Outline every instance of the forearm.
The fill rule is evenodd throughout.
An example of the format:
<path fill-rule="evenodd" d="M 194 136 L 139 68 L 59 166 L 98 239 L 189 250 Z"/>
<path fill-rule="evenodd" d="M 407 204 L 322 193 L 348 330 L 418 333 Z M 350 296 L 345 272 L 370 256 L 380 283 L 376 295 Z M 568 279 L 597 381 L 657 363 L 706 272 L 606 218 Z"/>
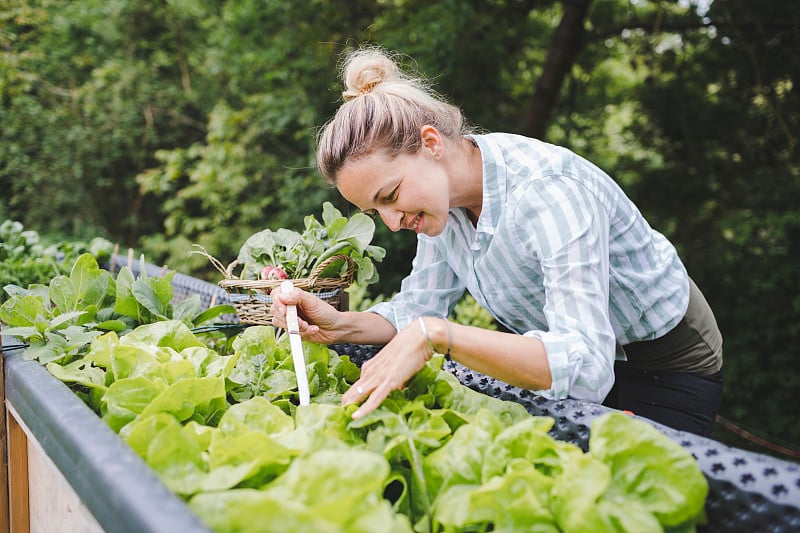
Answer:
<path fill-rule="evenodd" d="M 367 312 L 358 312 L 350 311 L 340 313 L 340 320 L 339 333 L 336 342 L 357 344 L 384 345 L 391 341 L 397 333 L 395 327 L 385 318 L 377 313 Z"/>
<path fill-rule="evenodd" d="M 450 355 L 452 359 L 476 371 L 496 378 L 504 382 L 524 389 L 541 390 L 551 388 L 552 380 L 549 365 L 544 344 L 537 338 L 482 329 L 450 322 L 452 337 Z M 424 318 L 433 344 L 437 352 L 446 353 L 448 344 L 448 333 L 445 321 L 438 318 Z"/>

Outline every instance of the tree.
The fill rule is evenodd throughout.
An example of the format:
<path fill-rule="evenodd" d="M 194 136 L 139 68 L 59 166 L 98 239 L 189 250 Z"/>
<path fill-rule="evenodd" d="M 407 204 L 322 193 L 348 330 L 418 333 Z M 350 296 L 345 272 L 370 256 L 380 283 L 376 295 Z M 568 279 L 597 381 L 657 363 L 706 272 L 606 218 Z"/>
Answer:
<path fill-rule="evenodd" d="M 550 121 L 551 112 L 559 96 L 564 79 L 568 75 L 584 46 L 586 17 L 592 0 L 575 0 L 567 2 L 562 2 L 563 14 L 560 22 L 554 33 L 552 42 L 549 48 L 542 74 L 537 81 L 534 95 L 524 123 L 524 130 L 531 136 L 538 138 L 544 138 Z"/>
<path fill-rule="evenodd" d="M 800 391 L 800 379 L 794 360 L 800 349 L 800 327 L 796 318 L 800 305 L 800 271 L 795 267 L 800 259 L 800 217 L 791 198 L 800 198 L 800 168 L 797 156 L 797 136 L 800 131 L 800 103 L 796 90 L 800 68 L 800 17 L 795 6 L 775 0 L 755 4 L 734 0 L 716 0 L 706 15 L 707 27 L 697 32 L 681 32 L 674 45 L 651 57 L 648 66 L 651 73 L 636 95 L 649 119 L 637 134 L 663 157 L 663 166 L 635 185 L 634 193 L 661 224 L 671 228 L 689 268 L 712 303 L 725 338 L 726 388 L 722 414 L 751 428 L 766 426 L 765 436 L 797 446 L 800 440 L 796 416 L 788 407 Z M 669 194 L 663 194 L 663 184 L 668 184 Z"/>

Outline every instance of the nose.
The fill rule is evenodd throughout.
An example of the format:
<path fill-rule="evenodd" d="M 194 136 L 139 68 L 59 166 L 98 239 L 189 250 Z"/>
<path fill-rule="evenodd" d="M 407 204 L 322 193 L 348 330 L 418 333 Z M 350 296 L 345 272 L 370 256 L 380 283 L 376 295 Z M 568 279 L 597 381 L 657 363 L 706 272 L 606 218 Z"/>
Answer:
<path fill-rule="evenodd" d="M 402 226 L 402 219 L 403 213 L 400 211 L 387 208 L 385 209 L 379 210 L 379 214 L 384 223 L 392 232 L 396 232 L 400 230 Z"/>

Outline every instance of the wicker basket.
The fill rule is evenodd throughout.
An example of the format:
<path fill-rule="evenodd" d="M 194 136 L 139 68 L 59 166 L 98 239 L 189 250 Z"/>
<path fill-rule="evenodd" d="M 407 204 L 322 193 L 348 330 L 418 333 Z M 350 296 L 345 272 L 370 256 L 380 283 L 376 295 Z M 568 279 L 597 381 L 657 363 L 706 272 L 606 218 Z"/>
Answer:
<path fill-rule="evenodd" d="M 269 311 L 271 304 L 270 291 L 281 284 L 282 280 L 255 280 L 237 279 L 232 272 L 238 265 L 238 261 L 233 261 L 225 271 L 225 278 L 217 283 L 228 293 L 229 301 L 236 308 L 239 321 L 244 324 L 265 325 L 272 325 L 272 316 Z M 346 310 L 348 306 L 348 295 L 344 290 L 353 283 L 355 267 L 353 260 L 348 255 L 334 255 L 319 264 L 310 274 L 307 278 L 292 279 L 294 286 L 313 293 L 321 299 L 339 310 Z M 345 262 L 347 266 L 345 273 L 338 277 L 319 277 L 327 268 L 338 262 Z"/>

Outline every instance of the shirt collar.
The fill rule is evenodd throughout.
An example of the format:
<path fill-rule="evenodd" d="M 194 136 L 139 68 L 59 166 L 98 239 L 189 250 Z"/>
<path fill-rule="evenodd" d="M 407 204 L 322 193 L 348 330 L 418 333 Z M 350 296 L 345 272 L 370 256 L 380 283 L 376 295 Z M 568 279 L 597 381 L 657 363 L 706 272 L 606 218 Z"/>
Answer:
<path fill-rule="evenodd" d="M 504 204 L 507 198 L 507 167 L 503 154 L 498 145 L 489 141 L 488 136 L 480 135 L 469 136 L 477 143 L 481 153 L 483 172 L 483 202 L 480 215 L 476 227 L 479 239 L 481 233 L 493 237 Z"/>

